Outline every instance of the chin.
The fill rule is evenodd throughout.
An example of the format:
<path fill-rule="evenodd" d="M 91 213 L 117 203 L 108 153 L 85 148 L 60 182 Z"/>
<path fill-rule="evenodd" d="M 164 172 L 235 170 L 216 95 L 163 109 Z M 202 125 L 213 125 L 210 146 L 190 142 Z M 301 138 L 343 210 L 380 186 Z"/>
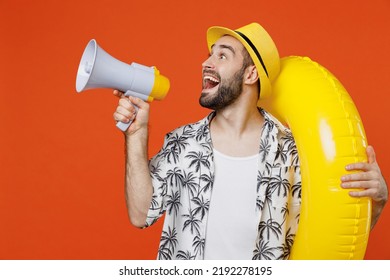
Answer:
<path fill-rule="evenodd" d="M 202 107 L 206 108 L 211 109 L 213 108 L 210 108 L 210 104 L 209 100 L 210 101 L 208 97 L 209 94 L 204 92 L 202 92 L 200 97 L 199 99 L 199 103 Z"/>

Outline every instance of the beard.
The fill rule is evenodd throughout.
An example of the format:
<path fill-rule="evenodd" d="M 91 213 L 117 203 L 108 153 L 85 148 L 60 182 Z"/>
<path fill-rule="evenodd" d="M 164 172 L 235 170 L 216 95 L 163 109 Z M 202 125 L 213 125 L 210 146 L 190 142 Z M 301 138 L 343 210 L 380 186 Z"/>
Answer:
<path fill-rule="evenodd" d="M 231 78 L 227 79 L 220 79 L 219 87 L 216 93 L 214 93 L 212 97 L 210 93 L 202 93 L 199 102 L 201 106 L 210 109 L 217 111 L 223 109 L 232 104 L 238 99 L 242 92 L 243 81 L 243 77 L 245 70 L 244 66 L 243 68 L 237 71 Z M 209 73 L 219 77 L 218 73 L 209 70 L 205 73 Z"/>

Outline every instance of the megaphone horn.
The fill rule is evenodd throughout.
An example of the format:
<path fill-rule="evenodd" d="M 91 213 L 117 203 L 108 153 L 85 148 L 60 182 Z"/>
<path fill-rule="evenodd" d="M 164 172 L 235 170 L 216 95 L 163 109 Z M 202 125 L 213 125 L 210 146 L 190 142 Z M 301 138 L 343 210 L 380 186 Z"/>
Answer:
<path fill-rule="evenodd" d="M 161 75 L 156 67 L 148 67 L 134 62 L 129 65 L 113 57 L 103 50 L 97 43 L 95 39 L 91 39 L 87 45 L 83 53 L 78 69 L 76 80 L 76 92 L 81 92 L 89 89 L 100 88 L 113 88 L 125 92 L 126 97 L 130 95 L 140 98 L 145 101 L 161 100 L 165 98 L 170 86 L 170 82 L 165 76 Z M 124 123 L 118 122 L 117 127 L 123 131 L 127 130 L 131 123 Z"/>

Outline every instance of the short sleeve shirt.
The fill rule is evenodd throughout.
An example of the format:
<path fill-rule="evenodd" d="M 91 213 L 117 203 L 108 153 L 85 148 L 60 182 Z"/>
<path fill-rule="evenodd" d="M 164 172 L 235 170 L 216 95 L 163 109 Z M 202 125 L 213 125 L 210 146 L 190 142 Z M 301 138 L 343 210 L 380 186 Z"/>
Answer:
<path fill-rule="evenodd" d="M 164 223 L 157 258 L 161 260 L 180 259 L 198 260 L 204 258 L 205 239 L 208 215 L 215 173 L 214 157 L 209 125 L 216 112 L 213 112 L 199 122 L 182 126 L 167 134 L 163 146 L 157 155 L 152 158 L 149 164 L 153 185 L 153 196 L 146 222 L 146 226 L 150 226 L 165 214 Z M 290 130 L 282 125 L 278 120 L 261 108 L 260 112 L 264 117 L 265 121 L 263 127 L 258 127 L 262 132 L 259 145 L 256 196 L 256 210 L 259 218 L 256 242 L 253 249 L 252 259 L 288 259 L 298 226 L 301 201 L 301 181 L 299 160 L 295 142 Z"/>

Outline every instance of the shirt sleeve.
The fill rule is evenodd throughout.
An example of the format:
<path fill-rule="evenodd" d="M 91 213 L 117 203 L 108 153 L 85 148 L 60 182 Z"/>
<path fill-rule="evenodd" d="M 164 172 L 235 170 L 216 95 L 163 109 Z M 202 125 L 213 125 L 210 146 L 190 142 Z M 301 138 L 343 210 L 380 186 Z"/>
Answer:
<path fill-rule="evenodd" d="M 149 168 L 152 181 L 153 191 L 152 199 L 147 216 L 145 227 L 151 226 L 153 224 L 165 213 L 166 208 L 166 204 L 165 202 L 168 189 L 166 177 L 166 171 L 169 165 L 166 154 L 168 138 L 168 135 L 166 135 L 163 146 L 159 152 L 159 153 L 149 160 Z"/>

